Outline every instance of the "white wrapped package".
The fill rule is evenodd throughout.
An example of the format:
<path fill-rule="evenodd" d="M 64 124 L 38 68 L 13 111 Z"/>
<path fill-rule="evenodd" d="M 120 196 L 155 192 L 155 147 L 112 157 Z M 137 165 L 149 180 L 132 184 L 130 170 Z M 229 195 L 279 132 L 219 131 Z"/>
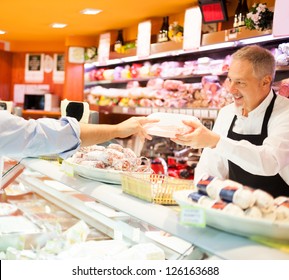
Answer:
<path fill-rule="evenodd" d="M 262 213 L 260 209 L 256 206 L 253 206 L 248 208 L 244 211 L 245 215 L 245 216 L 253 218 L 258 218 L 258 219 L 262 218 Z"/>
<path fill-rule="evenodd" d="M 253 194 L 256 200 L 255 204 L 259 207 L 262 212 L 267 213 L 272 212 L 274 207 L 274 200 L 273 196 L 266 192 L 260 189 L 255 189 L 257 190 L 253 191 Z"/>
<path fill-rule="evenodd" d="M 277 220 L 288 220 L 289 222 L 289 197 L 281 196 L 278 197 L 274 199 L 274 203 L 276 208 L 275 213 L 276 211 Z"/>
<path fill-rule="evenodd" d="M 151 119 L 156 119 L 160 121 L 158 122 L 149 124 L 145 124 L 144 127 L 146 131 L 149 135 L 151 135 L 169 138 L 175 138 L 175 134 L 183 133 L 191 131 L 191 128 L 183 123 L 182 121 L 184 120 L 191 121 L 199 121 L 199 119 L 194 116 L 182 114 L 168 113 L 156 112 L 158 113 L 153 113 L 147 116 Z"/>

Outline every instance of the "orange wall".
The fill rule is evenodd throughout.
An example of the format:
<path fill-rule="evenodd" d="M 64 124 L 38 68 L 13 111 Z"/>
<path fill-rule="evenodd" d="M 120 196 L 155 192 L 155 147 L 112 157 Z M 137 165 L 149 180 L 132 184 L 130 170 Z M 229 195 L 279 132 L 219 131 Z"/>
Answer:
<path fill-rule="evenodd" d="M 38 52 L 47 52 L 64 53 L 65 49 L 65 43 L 64 41 L 50 42 L 51 41 L 43 42 L 32 41 L 20 42 L 13 41 L 11 42 L 10 43 L 10 51 L 15 52 L 25 52 L 29 53 Z"/>
<path fill-rule="evenodd" d="M 11 100 L 10 99 L 11 75 L 11 68 L 12 58 L 12 54 L 8 52 L 0 50 L 0 99 L 7 101 Z"/>
<path fill-rule="evenodd" d="M 83 95 L 84 83 L 84 69 L 83 64 L 71 63 L 70 64 L 66 58 L 65 69 L 66 69 L 65 74 L 65 80 L 64 89 L 62 97 L 62 99 L 67 99 L 77 101 L 83 101 L 84 97 Z M 65 57 L 68 57 L 68 48 L 67 46 Z"/>

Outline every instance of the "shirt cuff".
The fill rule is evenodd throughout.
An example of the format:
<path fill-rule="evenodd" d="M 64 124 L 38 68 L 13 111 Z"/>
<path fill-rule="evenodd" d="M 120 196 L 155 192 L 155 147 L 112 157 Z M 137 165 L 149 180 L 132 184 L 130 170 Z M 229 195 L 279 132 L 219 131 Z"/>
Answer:
<path fill-rule="evenodd" d="M 219 141 L 215 148 L 215 151 L 218 155 L 227 157 L 228 154 L 232 154 L 235 148 L 235 144 L 234 146 L 235 141 L 226 137 L 222 136 L 221 136 Z"/>

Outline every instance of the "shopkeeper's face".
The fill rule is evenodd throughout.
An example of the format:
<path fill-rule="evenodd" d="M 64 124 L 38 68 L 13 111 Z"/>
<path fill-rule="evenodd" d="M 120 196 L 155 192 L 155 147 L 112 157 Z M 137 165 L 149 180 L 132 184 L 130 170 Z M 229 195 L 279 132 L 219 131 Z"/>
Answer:
<path fill-rule="evenodd" d="M 255 77 L 252 65 L 249 61 L 245 60 L 234 59 L 231 63 L 228 74 L 229 86 L 229 90 L 233 97 L 236 106 L 241 107 L 245 115 L 249 112 L 253 110 L 263 101 L 266 96 L 264 90 L 263 79 L 260 80 L 259 78 Z"/>

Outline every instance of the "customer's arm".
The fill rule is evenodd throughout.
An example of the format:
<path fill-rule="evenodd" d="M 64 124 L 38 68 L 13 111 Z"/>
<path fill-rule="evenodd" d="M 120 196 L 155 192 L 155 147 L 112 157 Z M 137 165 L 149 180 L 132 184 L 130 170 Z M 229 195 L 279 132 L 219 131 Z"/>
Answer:
<path fill-rule="evenodd" d="M 125 138 L 134 134 L 137 134 L 144 138 L 151 139 L 151 137 L 146 132 L 143 127 L 144 124 L 149 123 L 155 122 L 155 120 L 150 120 L 145 117 L 133 117 L 125 121 L 115 125 L 98 124 L 96 125 L 86 124 L 80 123 L 80 137 L 82 146 L 87 146 L 99 143 L 102 143 L 115 138 Z"/>
<path fill-rule="evenodd" d="M 0 111 L 0 155 L 19 158 L 28 157 L 37 157 L 43 155 L 57 154 L 64 158 L 71 156 L 81 145 L 85 146 L 102 143 L 117 137 L 124 138 L 134 134 L 138 134 L 145 138 L 150 139 L 141 125 L 150 122 L 155 122 L 144 117 L 133 117 L 119 124 L 115 125 L 85 124 L 80 124 L 75 118 L 65 117 L 58 120 L 47 118 L 34 119 L 26 120 L 20 117 L 15 116 L 6 111 Z"/>

